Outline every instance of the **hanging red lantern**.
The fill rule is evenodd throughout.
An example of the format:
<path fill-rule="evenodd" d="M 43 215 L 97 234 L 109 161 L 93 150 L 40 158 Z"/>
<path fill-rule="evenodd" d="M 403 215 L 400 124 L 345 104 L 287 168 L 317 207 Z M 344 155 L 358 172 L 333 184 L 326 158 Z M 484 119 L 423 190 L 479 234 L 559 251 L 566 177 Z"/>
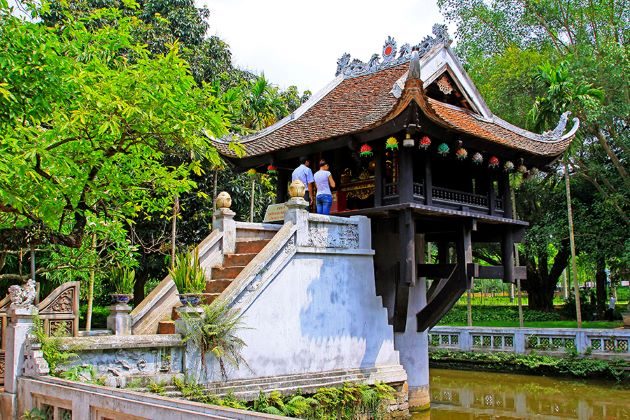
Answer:
<path fill-rule="evenodd" d="M 267 173 L 271 175 L 277 174 L 277 167 L 272 164 L 271 164 L 267 166 Z"/>
<path fill-rule="evenodd" d="M 420 139 L 419 144 L 419 148 L 425 150 L 426 150 L 430 147 L 431 143 L 431 140 L 429 136 L 425 135 Z"/>
<path fill-rule="evenodd" d="M 465 148 L 461 147 L 457 149 L 455 153 L 458 160 L 464 160 L 467 158 L 468 154 L 467 150 Z"/>
<path fill-rule="evenodd" d="M 488 161 L 488 164 L 489 168 L 493 168 L 493 169 L 498 167 L 500 163 L 499 159 L 495 156 L 491 156 Z"/>
<path fill-rule="evenodd" d="M 368 158 L 373 156 L 372 148 L 371 146 L 367 144 L 363 144 L 360 149 L 360 156 L 363 157 Z"/>

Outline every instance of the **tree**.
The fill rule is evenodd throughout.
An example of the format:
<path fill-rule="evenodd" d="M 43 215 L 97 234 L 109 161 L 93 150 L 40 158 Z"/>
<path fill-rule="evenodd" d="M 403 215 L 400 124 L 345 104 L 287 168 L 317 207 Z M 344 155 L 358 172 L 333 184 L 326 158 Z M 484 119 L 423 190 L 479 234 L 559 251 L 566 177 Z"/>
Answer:
<path fill-rule="evenodd" d="M 581 118 L 581 130 L 570 151 L 569 166 L 572 187 L 576 192 L 573 202 L 575 213 L 577 251 L 598 262 L 599 279 L 607 264 L 623 267 L 628 261 L 625 254 L 630 242 L 628 231 L 628 209 L 630 205 L 627 170 L 630 139 L 627 133 L 629 109 L 628 59 L 626 46 L 628 11 L 623 2 L 594 2 L 547 0 L 507 0 L 492 2 L 477 0 L 439 0 L 438 3 L 446 17 L 457 25 L 457 50 L 491 109 L 511 122 L 532 129 L 544 130 L 553 126 L 562 109 L 568 109 Z M 518 210 L 531 224 L 525 256 L 529 267 L 536 268 L 528 271 L 528 292 L 536 294 L 538 290 L 552 290 L 557 282 L 558 270 L 546 270 L 544 265 L 560 267 L 555 262 L 566 257 L 561 231 L 537 224 L 550 221 L 539 217 L 539 211 L 548 211 L 558 217 L 555 206 L 545 196 L 552 193 L 543 189 L 558 188 L 560 171 L 552 164 L 546 177 L 537 177 L 517 191 L 517 202 L 526 203 L 530 197 L 519 198 L 524 192 L 540 199 L 540 209 L 532 205 Z M 536 232 L 549 239 L 548 246 L 529 246 Z M 550 308 L 552 294 L 547 293 L 546 302 L 539 305 L 543 308 Z M 535 102 L 537 107 L 530 115 L 537 118 L 526 118 L 526 112 Z M 619 224 L 610 235 L 611 220 Z M 532 300 L 530 294 L 530 307 L 537 306 L 538 298 Z M 536 254 L 540 251 L 548 254 L 548 259 Z M 542 278 L 530 275 L 538 272 L 543 273 Z"/>
<path fill-rule="evenodd" d="M 216 98 L 207 90 L 198 88 L 185 61 L 179 57 L 177 45 L 173 45 L 167 54 L 151 56 L 147 48 L 134 39 L 135 20 L 114 9 L 100 9 L 80 22 L 68 16 L 63 25 L 52 28 L 13 17 L 5 5 L 0 10 L 0 85 L 3 89 L 0 101 L 0 240 L 3 249 L 15 249 L 32 245 L 61 245 L 72 248 L 81 248 L 89 219 L 97 223 L 125 222 L 110 225 L 122 230 L 137 214 L 160 215 L 169 205 L 172 195 L 194 189 L 191 173 L 200 173 L 200 159 L 167 168 L 161 164 L 165 149 L 183 148 L 212 162 L 218 162 L 218 157 L 203 132 L 219 135 L 224 132 L 226 122 L 216 106 Z M 87 29 L 93 20 L 116 21 L 115 27 L 105 24 Z"/>

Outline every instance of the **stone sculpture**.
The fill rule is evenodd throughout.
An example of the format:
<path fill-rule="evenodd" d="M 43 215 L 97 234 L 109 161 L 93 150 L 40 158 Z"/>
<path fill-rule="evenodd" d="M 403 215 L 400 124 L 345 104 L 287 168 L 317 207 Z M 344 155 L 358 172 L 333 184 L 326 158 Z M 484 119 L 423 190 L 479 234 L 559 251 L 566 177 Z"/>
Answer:
<path fill-rule="evenodd" d="M 223 191 L 224 192 L 219 193 L 217 197 L 215 202 L 218 209 L 228 209 L 231 207 L 232 201 L 231 197 L 227 192 Z"/>
<path fill-rule="evenodd" d="M 18 308 L 28 308 L 32 306 L 36 295 L 36 285 L 35 280 L 29 279 L 23 287 L 18 285 L 14 285 L 10 286 L 8 290 L 10 297 L 11 303 L 11 307 Z"/>

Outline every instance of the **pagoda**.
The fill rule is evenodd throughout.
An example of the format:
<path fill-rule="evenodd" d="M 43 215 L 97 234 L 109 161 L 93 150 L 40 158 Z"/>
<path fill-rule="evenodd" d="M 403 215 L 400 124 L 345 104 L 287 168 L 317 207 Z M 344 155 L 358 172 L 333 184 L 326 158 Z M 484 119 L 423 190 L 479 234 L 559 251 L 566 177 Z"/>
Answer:
<path fill-rule="evenodd" d="M 213 142 L 220 153 L 239 169 L 277 170 L 277 203 L 285 203 L 292 170 L 299 165 L 299 157 L 307 156 L 312 163 L 325 158 L 338 185 L 333 194 L 332 214 L 338 216 L 365 215 L 371 219 L 376 292 L 380 295 L 395 333 L 396 347 L 409 377 L 409 388 L 428 384 L 426 331 L 440 319 L 472 285 L 474 278 L 496 278 L 508 283 L 525 278 L 525 269 L 514 264 L 514 244 L 522 240 L 527 223 L 515 218 L 509 176 L 516 171 L 526 176 L 554 162 L 568 147 L 579 126 L 577 118 L 565 134 L 569 114 L 564 114 L 553 131 L 537 134 L 512 125 L 492 113 L 450 47 L 451 41 L 444 25 L 434 25 L 432 34 L 416 45 L 403 44 L 399 49 L 394 39 L 388 37 L 380 53 L 364 63 L 345 54 L 337 62 L 336 78 L 289 116 L 262 131 L 238 139 L 246 154 L 237 157 L 227 139 Z M 483 266 L 473 262 L 473 247 L 482 244 L 500 244 L 503 266 Z"/>

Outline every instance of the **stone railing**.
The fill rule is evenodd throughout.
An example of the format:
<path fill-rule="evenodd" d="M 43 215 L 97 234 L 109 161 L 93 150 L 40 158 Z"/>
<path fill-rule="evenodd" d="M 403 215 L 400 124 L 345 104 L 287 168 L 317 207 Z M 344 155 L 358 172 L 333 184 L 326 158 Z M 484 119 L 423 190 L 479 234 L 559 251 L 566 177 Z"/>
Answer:
<path fill-rule="evenodd" d="M 222 407 L 122 389 L 114 389 L 96 385 L 81 383 L 50 377 L 31 378 L 21 377 L 19 381 L 20 402 L 17 411 L 18 419 L 26 411 L 35 408 L 46 413 L 48 418 L 63 419 L 183 419 L 191 420 L 204 419 L 281 419 L 282 417 L 248 411 Z M 4 408 L 0 406 L 0 418 Z"/>
<path fill-rule="evenodd" d="M 167 275 L 131 313 L 132 323 L 132 331 L 133 335 L 155 334 L 157 331 L 158 322 L 170 318 L 173 307 L 181 305 L 177 296 L 177 289 L 169 274 Z M 196 248 L 198 252 L 200 262 L 209 275 L 209 268 L 221 261 L 222 261 L 224 241 L 224 235 L 222 230 L 216 229 L 211 232 Z"/>
<path fill-rule="evenodd" d="M 630 359 L 629 345 L 630 341 L 630 331 L 621 330 L 584 329 L 521 328 L 459 327 L 451 327 L 441 326 L 430 329 L 429 338 L 430 349 L 434 350 L 443 349 L 463 351 L 496 352 L 511 352 L 523 354 L 533 351 L 554 354 L 565 354 L 574 350 L 579 354 L 590 354 L 600 357 L 618 357 L 626 359 Z"/>

